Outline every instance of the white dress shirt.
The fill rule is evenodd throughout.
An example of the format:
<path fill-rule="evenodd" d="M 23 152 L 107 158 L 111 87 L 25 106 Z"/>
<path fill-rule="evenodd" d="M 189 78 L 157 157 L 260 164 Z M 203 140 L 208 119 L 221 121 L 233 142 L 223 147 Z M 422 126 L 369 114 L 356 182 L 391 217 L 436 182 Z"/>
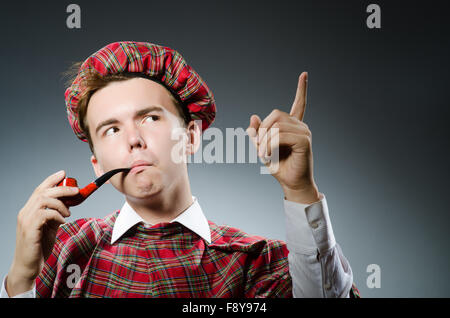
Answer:
<path fill-rule="evenodd" d="M 286 227 L 286 242 L 289 252 L 288 256 L 289 270 L 292 279 L 293 297 L 312 297 L 316 298 L 349 297 L 349 292 L 352 286 L 353 279 L 352 270 L 339 245 L 336 243 L 328 212 L 328 208 L 325 196 L 320 192 L 320 200 L 311 204 L 303 204 L 283 199 L 285 213 Z M 178 222 L 192 231 L 211 244 L 211 233 L 207 219 L 204 214 L 196 197 L 192 195 L 193 201 L 192 205 L 170 223 Z M 139 222 L 152 226 L 141 218 L 126 200 L 114 224 L 111 240 L 112 245 L 128 230 Z M 14 296 L 14 298 L 36 298 L 35 286 L 32 290 Z M 7 277 L 5 275 L 2 285 L 0 298 L 9 298 L 5 287 Z"/>

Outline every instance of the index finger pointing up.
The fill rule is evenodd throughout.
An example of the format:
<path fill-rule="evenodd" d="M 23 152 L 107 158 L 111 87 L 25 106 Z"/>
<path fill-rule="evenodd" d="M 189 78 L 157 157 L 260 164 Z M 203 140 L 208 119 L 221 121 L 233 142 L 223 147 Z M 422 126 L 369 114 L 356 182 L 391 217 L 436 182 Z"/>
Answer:
<path fill-rule="evenodd" d="M 295 98 L 290 113 L 290 115 L 295 117 L 302 121 L 304 116 L 306 106 L 307 96 L 307 84 L 308 74 L 307 72 L 303 72 L 299 77 L 299 79 Z"/>

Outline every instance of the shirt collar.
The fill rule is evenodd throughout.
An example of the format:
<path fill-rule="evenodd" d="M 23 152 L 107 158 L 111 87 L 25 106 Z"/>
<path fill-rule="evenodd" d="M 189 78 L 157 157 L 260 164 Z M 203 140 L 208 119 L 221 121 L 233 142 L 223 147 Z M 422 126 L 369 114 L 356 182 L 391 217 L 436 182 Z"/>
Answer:
<path fill-rule="evenodd" d="M 196 197 L 192 195 L 193 202 L 190 207 L 189 207 L 177 217 L 169 223 L 178 222 L 197 234 L 209 243 L 211 243 L 211 234 L 208 222 L 200 206 Z M 112 245 L 126 232 L 137 223 L 142 222 L 148 224 L 145 220 L 143 220 L 131 206 L 130 206 L 126 200 L 114 224 L 111 241 Z"/>

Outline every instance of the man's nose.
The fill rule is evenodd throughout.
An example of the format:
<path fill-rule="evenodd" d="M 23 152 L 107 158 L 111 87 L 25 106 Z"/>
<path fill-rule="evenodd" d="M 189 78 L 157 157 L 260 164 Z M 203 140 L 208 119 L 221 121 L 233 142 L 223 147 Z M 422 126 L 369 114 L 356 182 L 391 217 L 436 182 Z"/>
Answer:
<path fill-rule="evenodd" d="M 128 129 L 127 133 L 128 143 L 131 151 L 134 148 L 141 148 L 146 146 L 145 143 L 144 139 L 141 132 L 138 127 L 132 127 Z"/>

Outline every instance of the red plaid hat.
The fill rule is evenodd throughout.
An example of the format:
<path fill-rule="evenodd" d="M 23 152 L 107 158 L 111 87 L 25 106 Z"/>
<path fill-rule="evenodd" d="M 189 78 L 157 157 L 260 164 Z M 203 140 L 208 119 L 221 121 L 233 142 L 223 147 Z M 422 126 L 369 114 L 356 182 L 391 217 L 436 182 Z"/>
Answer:
<path fill-rule="evenodd" d="M 69 122 L 77 137 L 83 141 L 87 142 L 87 138 L 81 129 L 78 116 L 78 101 L 82 91 L 83 80 L 89 71 L 94 71 L 103 76 L 123 72 L 133 72 L 142 73 L 145 77 L 153 79 L 162 84 L 178 98 L 193 120 L 202 120 L 202 131 L 208 128 L 214 120 L 216 111 L 215 100 L 212 92 L 198 74 L 192 69 L 178 52 L 170 48 L 146 42 L 123 41 L 109 44 L 96 52 L 86 59 L 79 69 L 77 77 L 65 92 L 65 100 Z"/>

